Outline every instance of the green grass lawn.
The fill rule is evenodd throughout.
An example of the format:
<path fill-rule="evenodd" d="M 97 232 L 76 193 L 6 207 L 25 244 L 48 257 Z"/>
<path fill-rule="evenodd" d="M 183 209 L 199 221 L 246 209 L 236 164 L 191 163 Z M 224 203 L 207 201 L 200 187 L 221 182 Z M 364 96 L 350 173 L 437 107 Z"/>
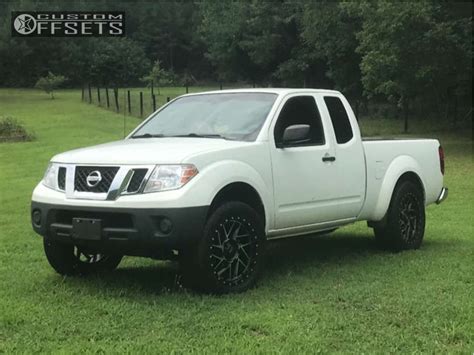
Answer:
<path fill-rule="evenodd" d="M 376 250 L 371 229 L 361 222 L 339 230 L 330 236 L 295 238 L 270 243 L 265 272 L 257 287 L 245 293 L 220 297 L 196 294 L 179 288 L 176 284 L 177 266 L 173 263 L 126 257 L 115 273 L 87 278 L 63 278 L 52 271 L 43 254 L 41 238 L 31 230 L 29 214 L 31 192 L 42 176 L 49 159 L 56 153 L 74 148 L 123 138 L 123 116 L 80 101 L 80 91 L 60 91 L 53 101 L 40 91 L 0 89 L 0 116 L 14 116 L 36 135 L 36 141 L 23 143 L 0 143 L 0 352 L 128 352 L 132 353 L 147 352 L 256 352 L 307 353 L 327 352 L 360 353 L 440 353 L 453 352 L 469 354 L 474 351 L 474 288 L 473 177 L 472 142 L 468 136 L 437 131 L 432 134 L 441 138 L 446 152 L 446 184 L 450 189 L 450 197 L 442 205 L 428 207 L 425 241 L 420 250 L 394 254 Z M 361 123 L 365 134 L 386 134 L 396 130 L 388 121 L 374 120 Z M 127 116 L 125 130 L 129 131 L 141 121 Z M 428 126 L 424 126 L 423 135 L 430 136 Z"/>

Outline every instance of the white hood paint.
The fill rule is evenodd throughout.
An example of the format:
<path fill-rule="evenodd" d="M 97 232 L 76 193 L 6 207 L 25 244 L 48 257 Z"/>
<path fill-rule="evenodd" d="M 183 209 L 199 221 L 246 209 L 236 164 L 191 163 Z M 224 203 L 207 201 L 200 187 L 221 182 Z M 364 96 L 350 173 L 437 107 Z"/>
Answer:
<path fill-rule="evenodd" d="M 181 163 L 185 158 L 196 154 L 229 148 L 233 148 L 248 145 L 248 142 L 232 141 L 210 138 L 156 138 L 128 139 L 74 150 L 59 154 L 53 157 L 51 161 L 60 163 L 83 164 L 102 164 L 106 165 L 117 164 L 132 164 L 136 165 L 155 164 L 172 164 Z"/>

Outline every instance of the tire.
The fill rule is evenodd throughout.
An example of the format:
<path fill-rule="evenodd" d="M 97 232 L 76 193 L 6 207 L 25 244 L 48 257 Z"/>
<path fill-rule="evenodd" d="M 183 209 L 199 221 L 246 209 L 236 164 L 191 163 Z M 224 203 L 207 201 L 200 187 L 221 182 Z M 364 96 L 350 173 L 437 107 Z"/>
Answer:
<path fill-rule="evenodd" d="M 381 247 L 395 251 L 399 251 L 413 249 L 418 249 L 421 245 L 423 240 L 425 227 L 425 211 L 423 193 L 417 185 L 410 181 L 405 180 L 398 183 L 394 191 L 386 217 L 386 223 L 384 227 L 378 227 L 374 228 L 375 237 L 377 242 Z"/>
<path fill-rule="evenodd" d="M 84 250 L 71 244 L 66 244 L 48 239 L 44 237 L 44 248 L 45 254 L 49 263 L 58 274 L 65 275 L 85 275 L 114 270 L 119 264 L 122 258 L 122 255 L 107 255 Z"/>
<path fill-rule="evenodd" d="M 265 243 L 264 223 L 256 211 L 246 204 L 241 202 L 226 202 L 213 211 L 206 223 L 201 239 L 196 247 L 185 252 L 181 265 L 183 269 L 183 277 L 184 285 L 199 291 L 218 294 L 243 292 L 255 285 L 262 268 Z"/>

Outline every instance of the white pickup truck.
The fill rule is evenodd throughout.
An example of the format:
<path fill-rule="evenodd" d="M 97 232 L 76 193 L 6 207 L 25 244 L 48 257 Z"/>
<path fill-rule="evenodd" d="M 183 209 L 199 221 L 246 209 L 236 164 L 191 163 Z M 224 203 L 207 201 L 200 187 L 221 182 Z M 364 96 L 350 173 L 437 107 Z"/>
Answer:
<path fill-rule="evenodd" d="M 443 187 L 444 152 L 436 139 L 362 139 L 354 113 L 345 97 L 337 91 L 300 89 L 241 89 L 185 95 L 175 99 L 155 112 L 123 140 L 59 154 L 52 158 L 43 179 L 33 191 L 31 210 L 32 226 L 37 233 L 43 236 L 45 253 L 50 264 L 60 275 L 83 274 L 116 268 L 123 255 L 179 260 L 184 281 L 194 288 L 218 293 L 243 291 L 254 284 L 261 269 L 265 242 L 271 239 L 327 232 L 356 221 L 367 220 L 380 245 L 394 250 L 415 249 L 421 246 L 425 225 L 425 205 L 442 202 L 447 196 L 447 189 Z"/>

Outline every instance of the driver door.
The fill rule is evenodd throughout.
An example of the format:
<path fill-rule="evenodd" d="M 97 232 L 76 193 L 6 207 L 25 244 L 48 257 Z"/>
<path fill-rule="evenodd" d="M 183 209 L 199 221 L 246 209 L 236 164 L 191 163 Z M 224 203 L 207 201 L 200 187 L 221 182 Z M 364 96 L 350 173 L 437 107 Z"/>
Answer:
<path fill-rule="evenodd" d="M 293 95 L 286 99 L 282 106 L 277 119 L 270 129 L 270 141 L 273 137 L 273 146 L 271 150 L 271 156 L 273 172 L 275 211 L 275 230 L 328 222 L 337 218 L 337 208 L 331 199 L 336 195 L 333 190 L 338 187 L 331 183 L 336 173 L 336 168 L 331 160 L 335 153 L 335 148 L 331 136 L 327 134 L 327 123 L 322 120 L 314 95 Z M 310 125 L 309 137 L 307 141 L 286 147 L 282 146 L 283 133 L 286 127 L 298 124 Z"/>

